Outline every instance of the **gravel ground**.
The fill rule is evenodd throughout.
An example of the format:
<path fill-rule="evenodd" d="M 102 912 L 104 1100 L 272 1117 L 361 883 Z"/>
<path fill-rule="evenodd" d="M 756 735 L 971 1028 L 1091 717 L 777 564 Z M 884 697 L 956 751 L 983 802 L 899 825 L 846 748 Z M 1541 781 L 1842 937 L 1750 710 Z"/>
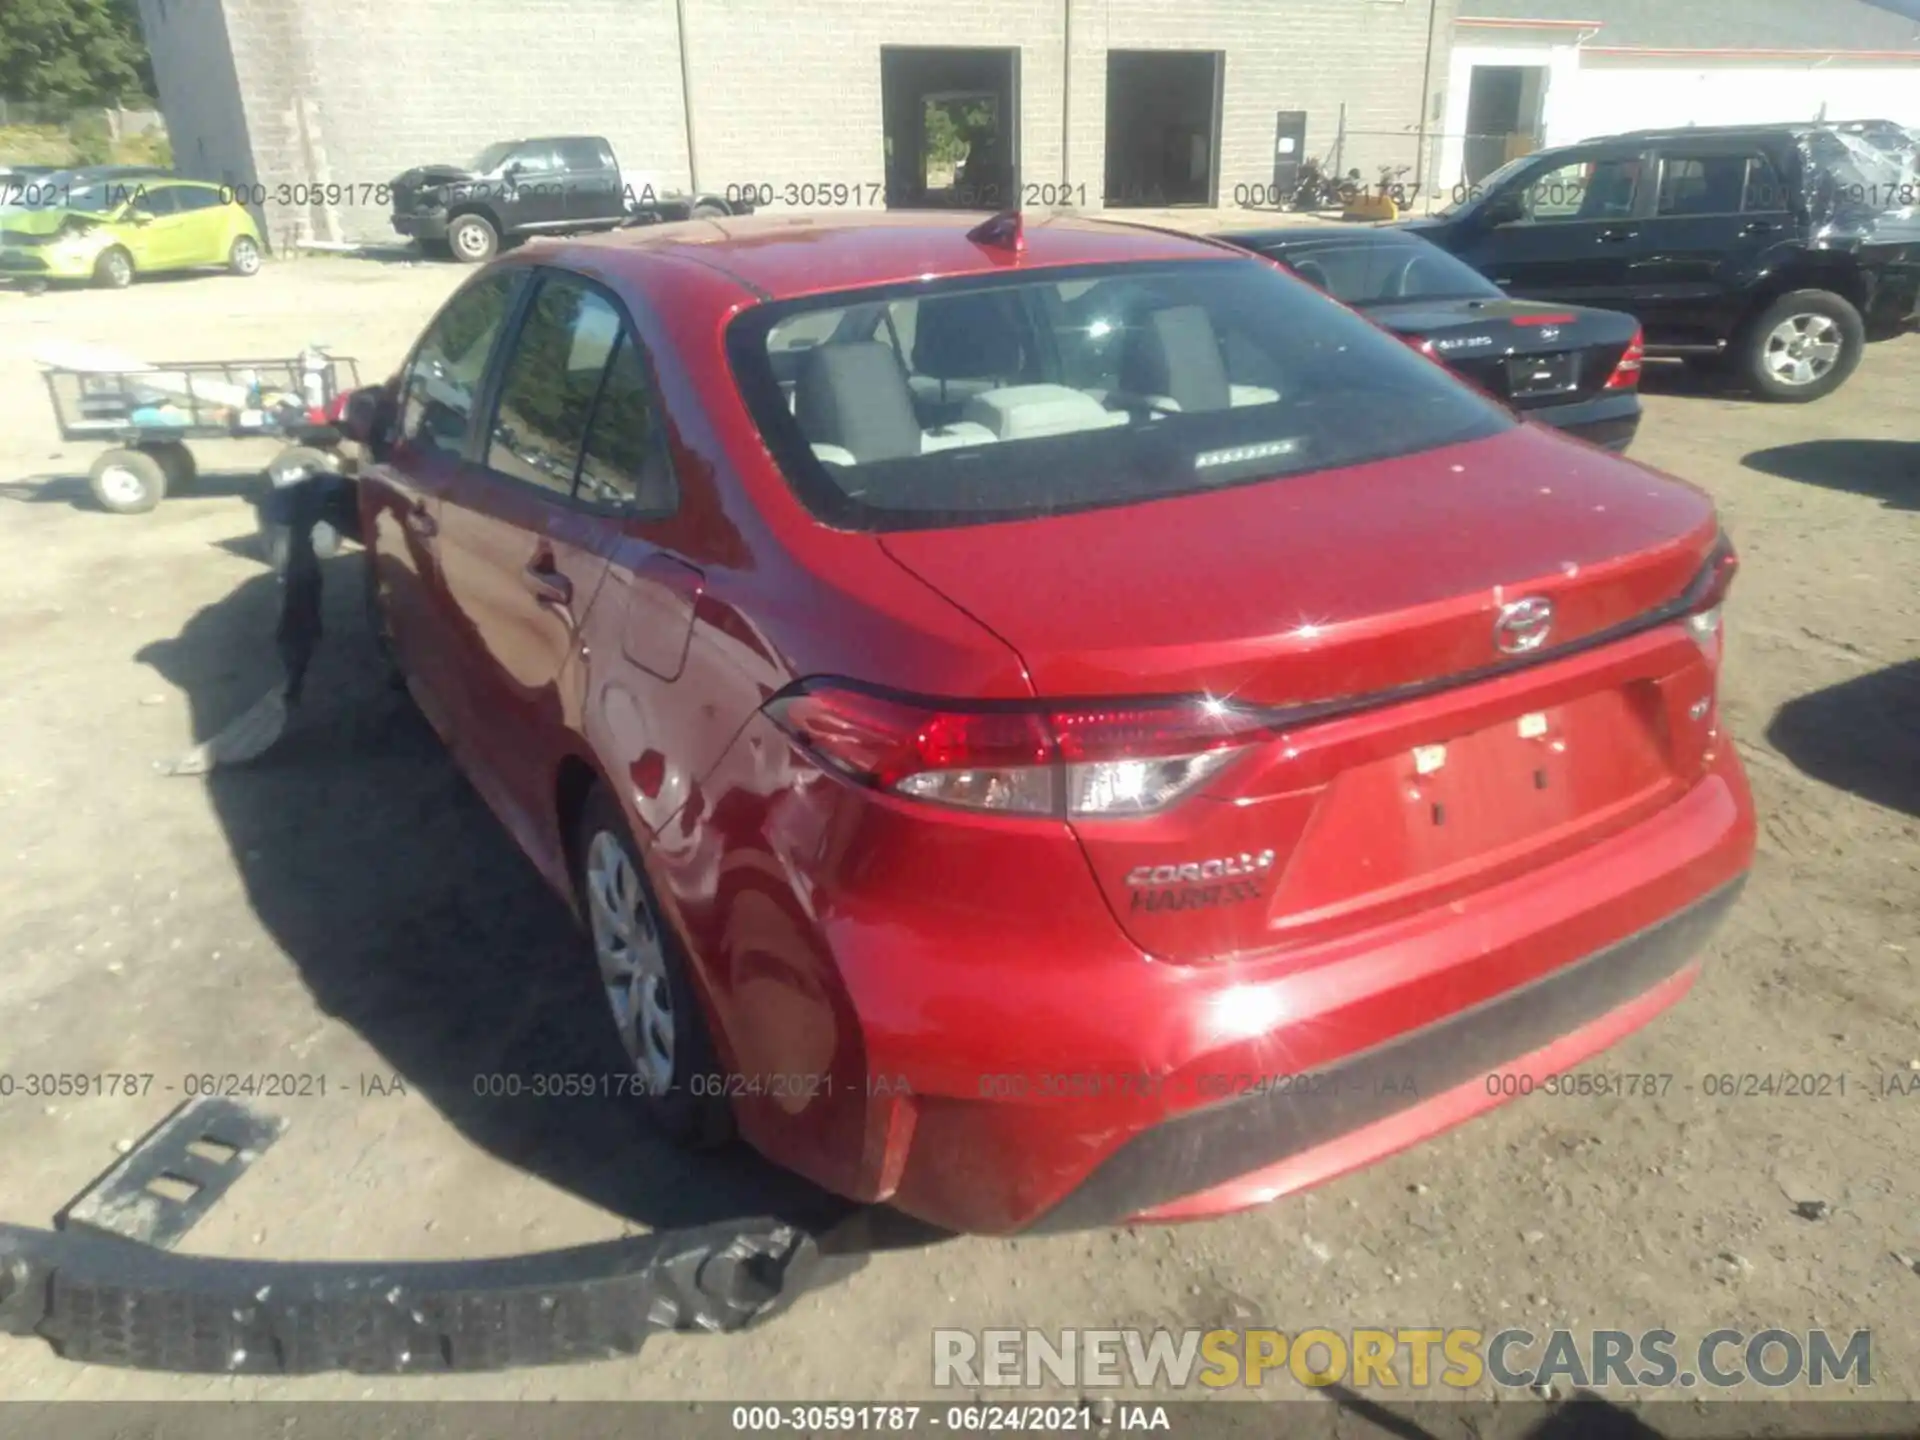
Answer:
<path fill-rule="evenodd" d="M 583 951 L 561 912 L 425 731 L 358 667 L 355 587 L 335 583 L 313 705 L 276 764 L 201 780 L 161 778 L 152 767 L 228 720 L 271 683 L 275 584 L 250 548 L 263 448 L 205 446 L 200 492 L 133 519 L 93 511 L 81 481 L 93 452 L 58 442 L 31 355 L 52 339 L 114 345 L 157 359 L 288 353 L 320 340 L 384 375 L 461 272 L 452 267 L 330 257 L 271 265 L 260 277 L 152 281 L 125 293 L 0 294 L 0 788 L 7 816 L 0 887 L 9 961 L 0 971 L 0 1072 L 151 1072 L 145 1097 L 0 1100 L 0 1217 L 38 1225 L 178 1102 L 188 1075 L 258 1071 L 328 1076 L 329 1093 L 277 1103 L 290 1132 L 189 1238 L 193 1250 L 261 1256 L 434 1258 L 517 1252 L 762 1207 L 792 1190 L 742 1156 L 695 1171 L 657 1150 L 598 1103 L 487 1100 L 474 1094 L 474 1075 L 576 1068 L 594 1030 Z M 1530 1098 L 1322 1190 L 1213 1224 L 1014 1241 L 964 1240 L 894 1249 L 776 1324 L 739 1338 L 663 1338 L 636 1361 L 455 1379 L 216 1380 L 81 1369 L 32 1341 L 0 1341 L 0 1394 L 21 1398 L 866 1398 L 930 1394 L 932 1326 L 1542 1326 L 1872 1330 L 1876 1400 L 1920 1398 L 1919 1222 L 1916 1188 L 1920 1092 L 1920 610 L 1909 566 L 1920 567 L 1920 335 L 1877 346 L 1846 390 L 1815 407 L 1770 407 L 1698 392 L 1679 372 L 1656 374 L 1637 458 L 1711 489 L 1745 560 L 1731 606 L 1725 710 L 1749 764 L 1763 825 L 1756 872 L 1694 994 L 1603 1062 L 1677 1077 L 1659 1098 Z M 1846 1077 L 1844 1095 L 1708 1097 L 1704 1077 L 1781 1072 Z"/>

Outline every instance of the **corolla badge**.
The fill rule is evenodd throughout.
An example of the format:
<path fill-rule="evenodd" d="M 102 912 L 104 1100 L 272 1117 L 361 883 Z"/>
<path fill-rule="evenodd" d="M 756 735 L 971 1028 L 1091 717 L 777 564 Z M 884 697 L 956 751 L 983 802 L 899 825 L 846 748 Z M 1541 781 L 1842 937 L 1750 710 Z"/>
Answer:
<path fill-rule="evenodd" d="M 1502 606 L 1494 622 L 1493 637 L 1496 648 L 1502 653 L 1512 655 L 1522 654 L 1537 650 L 1545 643 L 1551 632 L 1554 614 L 1552 601 L 1542 596 L 1531 596 Z"/>

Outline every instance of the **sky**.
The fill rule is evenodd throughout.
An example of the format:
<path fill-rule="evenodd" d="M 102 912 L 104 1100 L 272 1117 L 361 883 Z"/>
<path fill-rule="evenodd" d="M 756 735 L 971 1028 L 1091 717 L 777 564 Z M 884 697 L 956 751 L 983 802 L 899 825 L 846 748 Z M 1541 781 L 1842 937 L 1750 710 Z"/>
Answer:
<path fill-rule="evenodd" d="M 1890 10 L 1913 19 L 1920 20 L 1920 0 L 1869 0 L 1869 3 L 1875 4 L 1884 9 Z"/>

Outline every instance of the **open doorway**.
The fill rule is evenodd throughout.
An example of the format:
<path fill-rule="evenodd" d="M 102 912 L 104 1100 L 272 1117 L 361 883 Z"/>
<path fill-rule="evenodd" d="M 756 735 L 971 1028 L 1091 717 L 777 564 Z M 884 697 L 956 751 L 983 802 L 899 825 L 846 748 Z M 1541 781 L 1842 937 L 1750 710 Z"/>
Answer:
<path fill-rule="evenodd" d="M 1224 54 L 1220 52 L 1109 50 L 1107 78 L 1105 204 L 1114 207 L 1212 206 L 1217 203 L 1218 163 Z"/>
<path fill-rule="evenodd" d="M 885 47 L 881 51 L 883 120 L 888 208 L 1003 210 L 1019 205 L 1018 49 Z"/>
<path fill-rule="evenodd" d="M 1549 71 L 1546 66 L 1475 66 L 1471 70 L 1464 154 L 1466 184 L 1473 185 L 1511 159 L 1541 147 L 1540 133 Z"/>

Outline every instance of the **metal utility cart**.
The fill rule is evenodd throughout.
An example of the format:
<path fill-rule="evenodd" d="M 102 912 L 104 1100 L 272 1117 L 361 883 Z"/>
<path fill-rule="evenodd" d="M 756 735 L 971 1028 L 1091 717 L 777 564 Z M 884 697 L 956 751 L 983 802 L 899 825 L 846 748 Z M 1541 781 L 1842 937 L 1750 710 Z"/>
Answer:
<path fill-rule="evenodd" d="M 312 348 L 290 359 L 178 362 L 116 369 L 49 366 L 43 369 L 60 433 L 64 441 L 106 440 L 114 444 L 97 458 L 89 472 L 90 492 L 103 508 L 122 515 L 152 511 L 167 494 L 186 490 L 198 473 L 188 441 L 279 437 L 289 443 L 282 460 L 296 452 L 331 457 L 343 438 L 337 424 L 346 398 L 359 384 L 356 362 Z"/>

